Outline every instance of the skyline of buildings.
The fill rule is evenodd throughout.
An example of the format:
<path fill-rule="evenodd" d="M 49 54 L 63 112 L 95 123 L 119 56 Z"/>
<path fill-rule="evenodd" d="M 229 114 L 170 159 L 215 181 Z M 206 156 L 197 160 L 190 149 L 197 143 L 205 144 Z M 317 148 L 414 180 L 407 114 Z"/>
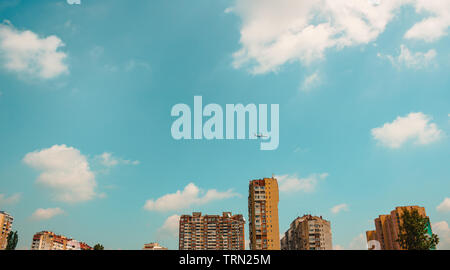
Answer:
<path fill-rule="evenodd" d="M 253 180 L 249 182 L 248 212 L 249 218 L 249 237 L 250 241 L 249 248 L 253 250 L 280 250 L 279 222 L 278 217 L 278 211 L 279 195 L 277 178 L 276 180 L 272 175 L 272 178 L 265 178 L 257 180 Z"/>
<path fill-rule="evenodd" d="M 284 234 L 281 240 L 281 250 L 329 250 L 333 249 L 332 240 L 331 223 L 320 216 L 305 215 L 301 217 L 297 217 L 294 221 L 291 222 L 290 227 Z"/>
<path fill-rule="evenodd" d="M 256 250 L 333 250 L 331 222 L 320 217 L 309 214 L 294 218 L 285 234 L 279 235 L 278 206 L 279 199 L 277 178 L 273 177 L 249 181 L 248 209 L 249 221 L 249 249 Z M 242 214 L 232 214 L 232 212 L 222 212 L 222 215 L 204 215 L 200 212 L 193 212 L 192 215 L 183 214 L 178 221 L 178 242 L 179 250 L 246 250 L 245 229 L 245 219 Z M 374 219 L 375 229 L 366 231 L 367 249 L 378 249 L 370 242 L 375 240 L 379 242 L 379 249 L 386 250 L 402 250 L 397 240 L 403 220 L 401 218 L 405 210 L 417 210 L 420 215 L 428 220 L 427 235 L 432 235 L 431 221 L 427 215 L 424 207 L 414 205 L 412 206 L 398 206 L 388 214 L 383 214 Z M 93 250 L 91 246 L 83 242 L 44 230 L 34 234 L 30 250 Z M 0 224 L 1 228 L 0 243 L 0 249 L 5 249 L 9 232 L 12 230 L 13 216 L 4 211 L 0 211 Z M 156 242 L 144 244 L 143 250 L 169 250 Z"/>
<path fill-rule="evenodd" d="M 33 236 L 33 240 L 31 246 L 31 250 L 92 250 L 93 248 L 87 244 L 67 237 L 62 235 L 58 235 L 50 231 L 42 231 L 37 233 Z"/>
<path fill-rule="evenodd" d="M 241 250 L 245 249 L 245 238 L 244 227 L 245 221 L 242 214 L 238 214 L 232 215 L 232 212 L 223 212 L 222 216 L 218 215 L 204 215 L 200 212 L 193 212 L 193 215 L 181 215 L 179 222 L 179 250 Z"/>

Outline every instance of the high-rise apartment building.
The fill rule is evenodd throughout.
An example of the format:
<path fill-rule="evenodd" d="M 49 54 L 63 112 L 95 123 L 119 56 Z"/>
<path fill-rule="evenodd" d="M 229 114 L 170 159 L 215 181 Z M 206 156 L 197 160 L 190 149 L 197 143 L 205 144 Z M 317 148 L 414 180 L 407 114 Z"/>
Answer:
<path fill-rule="evenodd" d="M 13 217 L 9 214 L 3 211 L 0 211 L 0 250 L 4 250 L 6 248 L 7 242 L 7 238 L 12 229 Z"/>
<path fill-rule="evenodd" d="M 250 249 L 255 250 L 280 250 L 280 241 L 278 215 L 278 208 L 279 196 L 277 179 L 273 178 L 267 178 L 250 181 L 249 186 L 248 208 L 249 214 L 249 227 Z"/>
<path fill-rule="evenodd" d="M 158 244 L 160 243 L 153 242 L 153 243 L 144 244 L 143 250 L 169 250 L 165 247 L 162 247 L 162 246 Z"/>
<path fill-rule="evenodd" d="M 329 221 L 325 220 L 320 216 L 305 215 L 302 217 L 298 217 L 290 224 L 290 228 L 286 231 L 281 241 L 281 250 L 332 250 L 332 239 L 331 226 Z"/>
<path fill-rule="evenodd" d="M 417 210 L 422 217 L 426 217 L 429 221 L 429 218 L 426 214 L 424 207 L 416 206 L 400 206 L 402 207 L 397 207 L 387 215 L 381 215 L 374 220 L 375 226 L 375 230 L 369 231 L 366 232 L 367 243 L 372 240 L 377 240 L 380 244 L 380 248 L 383 250 L 401 250 L 400 244 L 396 241 L 400 232 L 400 226 L 402 223 L 401 215 L 402 216 L 405 210 L 411 211 L 412 210 Z M 428 224 L 428 233 L 431 237 L 432 232 L 430 222 Z"/>
<path fill-rule="evenodd" d="M 92 248 L 88 245 L 86 243 L 77 241 L 78 240 L 71 239 L 61 235 L 57 235 L 52 232 L 48 231 L 42 231 L 35 234 L 33 238 L 31 249 L 34 250 L 91 250 Z"/>
<path fill-rule="evenodd" d="M 179 250 L 244 250 L 245 246 L 244 227 L 245 221 L 242 215 L 232 215 L 231 212 L 223 212 L 222 216 L 218 215 L 203 215 L 199 212 L 195 212 L 191 215 L 183 215 L 180 217 L 179 230 Z"/>

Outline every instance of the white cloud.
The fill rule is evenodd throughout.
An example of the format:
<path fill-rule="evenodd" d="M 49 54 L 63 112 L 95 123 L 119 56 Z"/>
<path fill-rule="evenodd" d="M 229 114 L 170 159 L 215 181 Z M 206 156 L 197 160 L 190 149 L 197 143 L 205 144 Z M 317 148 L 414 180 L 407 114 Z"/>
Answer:
<path fill-rule="evenodd" d="M 301 191 L 306 192 L 310 192 L 314 191 L 319 181 L 324 179 L 329 176 L 326 172 L 321 174 L 312 174 L 305 178 L 299 178 L 295 175 L 284 175 L 276 176 L 279 184 L 279 191 L 287 193 Z"/>
<path fill-rule="evenodd" d="M 26 154 L 23 160 L 25 164 L 42 172 L 37 179 L 37 182 L 53 190 L 55 199 L 67 202 L 77 202 L 92 200 L 96 195 L 95 191 L 96 183 L 94 174 L 90 169 L 89 164 L 85 156 L 81 154 L 79 150 L 65 145 L 55 145 L 50 148 L 44 149 Z"/>
<path fill-rule="evenodd" d="M 405 45 L 401 45 L 400 52 L 399 56 L 395 57 L 391 55 L 386 55 L 378 54 L 378 57 L 388 59 L 392 65 L 398 68 L 404 66 L 411 69 L 421 69 L 429 67 L 431 64 L 435 63 L 435 59 L 437 55 L 436 51 L 433 48 L 426 52 L 416 52 L 414 53 L 409 50 Z"/>
<path fill-rule="evenodd" d="M 21 195 L 22 194 L 16 193 L 12 195 L 11 194 L 8 198 L 6 194 L 0 194 L 0 206 L 9 205 L 14 204 L 20 201 Z"/>
<path fill-rule="evenodd" d="M 146 62 L 132 59 L 126 63 L 125 68 L 126 71 L 131 71 L 139 68 L 143 69 L 148 70 L 150 69 L 150 65 Z"/>
<path fill-rule="evenodd" d="M 79 5 L 81 4 L 81 0 L 67 0 L 67 3 L 70 5 L 76 4 Z"/>
<path fill-rule="evenodd" d="M 450 212 L 450 198 L 446 198 L 437 206 L 437 210 L 440 212 Z"/>
<path fill-rule="evenodd" d="M 318 86 L 321 82 L 321 78 L 318 72 L 316 72 L 306 77 L 300 88 L 300 90 L 305 92 L 309 91 Z"/>
<path fill-rule="evenodd" d="M 432 226 L 433 233 L 437 234 L 439 238 L 439 243 L 437 247 L 438 249 L 449 250 L 450 250 L 450 229 L 448 224 L 445 220 L 440 222 L 434 223 Z"/>
<path fill-rule="evenodd" d="M 39 208 L 32 214 L 31 218 L 35 220 L 45 220 L 50 219 L 55 216 L 63 214 L 64 212 L 62 209 L 58 208 L 46 208 L 48 209 Z"/>
<path fill-rule="evenodd" d="M 119 71 L 119 67 L 113 64 L 105 64 L 104 67 L 104 69 L 108 71 L 109 72 L 117 72 Z"/>
<path fill-rule="evenodd" d="M 179 190 L 175 193 L 165 195 L 155 200 L 151 199 L 146 201 L 144 208 L 149 211 L 169 211 L 183 209 L 188 208 L 194 205 L 201 205 L 206 204 L 213 201 L 225 199 L 237 196 L 240 194 L 235 193 L 231 190 L 220 192 L 214 189 L 211 189 L 203 193 L 194 183 L 190 183 L 181 191 Z"/>
<path fill-rule="evenodd" d="M 35 76 L 45 79 L 53 78 L 68 72 L 68 67 L 64 62 L 67 56 L 64 52 L 59 51 L 59 48 L 66 46 L 57 36 L 53 35 L 46 37 L 40 37 L 34 32 L 27 30 L 20 31 L 8 22 L 5 23 L 0 23 L 0 55 L 3 66 L 8 70 L 23 74 Z"/>
<path fill-rule="evenodd" d="M 361 233 L 356 236 L 357 237 L 352 238 L 348 244 L 349 245 L 338 245 L 338 244 L 334 246 L 333 247 L 334 250 L 368 250 L 368 246 L 365 234 L 363 233 Z"/>
<path fill-rule="evenodd" d="M 104 48 L 101 46 L 94 46 L 89 52 L 90 56 L 94 59 L 97 59 L 101 57 L 104 53 Z"/>
<path fill-rule="evenodd" d="M 352 250 L 367 250 L 368 248 L 366 238 L 363 233 L 359 234 L 359 235 L 352 239 L 349 245 L 349 249 Z"/>
<path fill-rule="evenodd" d="M 167 218 L 162 226 L 158 229 L 157 233 L 159 238 L 170 238 L 177 237 L 179 232 L 179 224 L 180 216 L 175 214 Z"/>
<path fill-rule="evenodd" d="M 415 39 L 424 40 L 428 42 L 434 41 L 442 37 L 447 35 L 447 30 L 450 25 L 450 1 L 432 0 L 417 0 L 415 6 L 417 13 L 430 14 L 430 16 L 417 23 L 411 28 L 406 32 L 404 37 L 408 39 Z"/>
<path fill-rule="evenodd" d="M 405 117 L 399 117 L 391 123 L 386 123 L 381 127 L 375 128 L 370 131 L 374 139 L 386 146 L 392 148 L 399 148 L 406 142 L 410 140 L 416 144 L 425 145 L 436 141 L 440 139 L 443 133 L 437 126 L 435 123 L 431 123 L 431 117 L 419 112 L 415 113 L 411 113 Z"/>
<path fill-rule="evenodd" d="M 331 209 L 331 211 L 333 214 L 337 214 L 342 211 L 348 211 L 349 209 L 349 208 L 348 204 L 344 203 L 343 204 L 339 204 L 335 206 L 334 205 Z"/>
<path fill-rule="evenodd" d="M 324 58 L 326 50 L 333 48 L 336 49 L 367 44 L 376 40 L 381 33 L 385 31 L 387 25 L 395 16 L 398 9 L 406 5 L 412 5 L 419 12 L 424 11 L 432 16 L 416 24 L 405 34 L 405 38 L 415 38 L 429 40 L 435 40 L 445 35 L 449 25 L 450 9 L 450 2 L 437 0 L 391 0 L 387 1 L 347 0 L 237 0 L 235 5 L 225 11 L 235 13 L 241 18 L 242 22 L 240 43 L 243 47 L 233 54 L 234 60 L 233 64 L 235 68 L 249 66 L 251 72 L 256 74 L 277 71 L 281 65 L 289 62 L 298 61 L 306 65 Z M 430 26 L 436 26 L 430 31 L 426 28 Z"/>
<path fill-rule="evenodd" d="M 103 165 L 107 167 L 112 167 L 116 166 L 120 164 L 129 165 L 137 165 L 141 163 L 137 160 L 131 161 L 133 160 L 128 160 L 115 157 L 112 153 L 106 152 L 105 152 L 102 154 L 95 157 L 100 161 L 100 163 Z"/>

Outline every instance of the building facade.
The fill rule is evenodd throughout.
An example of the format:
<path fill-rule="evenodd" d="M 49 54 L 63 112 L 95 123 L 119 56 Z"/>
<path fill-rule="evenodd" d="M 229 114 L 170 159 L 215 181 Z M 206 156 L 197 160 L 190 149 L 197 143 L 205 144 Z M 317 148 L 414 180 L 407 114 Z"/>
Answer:
<path fill-rule="evenodd" d="M 332 250 L 332 240 L 331 225 L 329 221 L 325 220 L 320 216 L 305 215 L 302 217 L 298 217 L 290 224 L 290 228 L 286 231 L 281 241 L 281 250 Z"/>
<path fill-rule="evenodd" d="M 159 245 L 159 243 L 154 242 L 152 243 L 144 244 L 143 250 L 168 250 L 168 249 Z"/>
<path fill-rule="evenodd" d="M 255 250 L 280 250 L 280 241 L 278 215 L 278 208 L 279 196 L 277 179 L 273 177 L 250 181 L 249 186 L 248 208 L 249 216 L 249 227 L 250 249 Z"/>
<path fill-rule="evenodd" d="M 1 228 L 0 235 L 0 250 L 4 250 L 5 249 L 7 244 L 7 240 L 8 236 L 12 229 L 13 219 L 13 217 L 9 214 L 3 211 L 0 211 L 0 230 Z"/>
<path fill-rule="evenodd" d="M 180 217 L 179 230 L 179 250 L 244 250 L 245 246 L 244 227 L 245 221 L 242 215 L 232 215 L 231 212 L 223 212 L 222 216 L 218 215 L 203 215 L 199 212 L 195 212 L 191 215 L 183 215 Z"/>
<path fill-rule="evenodd" d="M 83 242 L 80 242 L 76 240 L 72 239 L 66 237 L 61 235 L 57 235 L 52 232 L 48 231 L 43 231 L 36 233 L 33 237 L 33 242 L 32 240 L 31 250 L 92 250 L 92 247 Z"/>
<path fill-rule="evenodd" d="M 398 236 L 400 232 L 400 226 L 402 223 L 401 215 L 402 216 L 405 210 L 411 211 L 412 210 L 417 210 L 422 217 L 426 217 L 429 221 L 429 218 L 426 214 L 425 207 L 415 206 L 402 206 L 396 208 L 388 214 L 380 216 L 374 220 L 375 226 L 375 230 L 367 231 L 366 234 L 367 242 L 374 240 L 379 241 L 381 250 L 400 250 L 402 249 L 400 245 L 397 241 Z M 428 234 L 431 235 L 432 234 L 430 222 L 428 223 Z"/>
<path fill-rule="evenodd" d="M 372 230 L 370 231 L 366 231 L 366 237 L 368 244 L 368 248 L 369 250 L 376 249 L 376 246 L 372 245 L 371 246 L 371 241 L 378 239 L 376 237 L 376 230 Z"/>

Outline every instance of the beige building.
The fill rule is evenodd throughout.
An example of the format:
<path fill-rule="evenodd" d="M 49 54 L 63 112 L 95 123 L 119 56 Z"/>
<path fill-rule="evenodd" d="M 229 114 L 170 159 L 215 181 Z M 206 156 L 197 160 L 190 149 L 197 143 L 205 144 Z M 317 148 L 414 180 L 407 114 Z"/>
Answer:
<path fill-rule="evenodd" d="M 144 244 L 143 250 L 168 250 L 168 249 L 159 245 L 159 243 L 154 242 L 152 243 Z"/>
<path fill-rule="evenodd" d="M 279 196 L 277 179 L 273 177 L 250 181 L 249 186 L 248 208 L 249 214 L 249 227 L 250 249 L 255 250 L 280 250 L 280 244 L 279 225 L 278 216 L 278 208 Z"/>
<path fill-rule="evenodd" d="M 402 207 L 397 207 L 387 215 L 381 215 L 374 220 L 375 226 L 375 230 L 367 231 L 366 234 L 367 242 L 373 240 L 377 240 L 380 244 L 380 248 L 383 250 L 400 250 L 402 249 L 397 241 L 396 241 L 400 232 L 399 228 L 402 223 L 401 217 L 404 211 L 406 210 L 410 211 L 414 209 L 418 211 L 420 215 L 429 219 L 429 218 L 426 214 L 424 207 L 416 206 L 400 206 Z M 428 227 L 428 233 L 432 235 L 430 221 Z"/>
<path fill-rule="evenodd" d="M 332 239 L 331 226 L 329 221 L 325 220 L 320 216 L 305 215 L 302 217 L 298 217 L 290 224 L 290 228 L 286 231 L 281 241 L 281 250 L 332 250 Z"/>
<path fill-rule="evenodd" d="M 77 241 L 78 240 L 71 239 L 61 235 L 57 235 L 52 232 L 48 231 L 43 231 L 36 233 L 33 237 L 32 245 L 30 250 L 92 250 L 92 248 L 88 245 L 86 243 Z"/>
<path fill-rule="evenodd" d="M 9 214 L 3 211 L 0 211 L 0 230 L 1 228 L 0 235 L 0 250 L 4 250 L 6 248 L 7 242 L 7 238 L 12 229 L 13 217 Z"/>
<path fill-rule="evenodd" d="M 195 212 L 191 215 L 183 215 L 180 217 L 179 230 L 179 250 L 244 250 L 245 246 L 244 227 L 245 221 L 242 215 L 232 215 L 231 212 L 223 212 L 222 216 L 218 215 L 203 215 L 199 212 Z"/>

